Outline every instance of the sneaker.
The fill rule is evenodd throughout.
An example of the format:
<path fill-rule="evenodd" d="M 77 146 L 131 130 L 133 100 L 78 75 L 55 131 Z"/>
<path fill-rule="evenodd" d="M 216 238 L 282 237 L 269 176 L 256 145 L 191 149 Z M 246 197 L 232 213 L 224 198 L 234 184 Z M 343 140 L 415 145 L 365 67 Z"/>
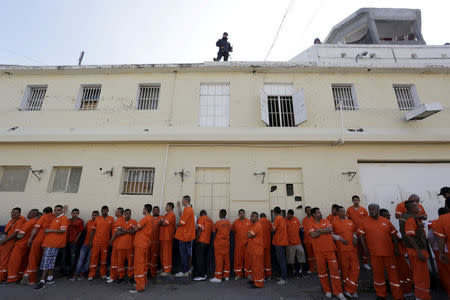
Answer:
<path fill-rule="evenodd" d="M 354 298 L 358 299 L 359 297 L 358 293 L 356 292 L 350 296 L 353 298 Z"/>
<path fill-rule="evenodd" d="M 349 298 L 352 298 L 352 296 L 349 292 L 345 291 L 344 290 L 344 295 Z"/>
<path fill-rule="evenodd" d="M 198 276 L 193 279 L 195 281 L 205 281 L 207 277 L 208 276 Z"/>
<path fill-rule="evenodd" d="M 337 295 L 336 294 L 336 298 L 340 300 L 346 300 L 346 297 L 341 293 Z"/>
<path fill-rule="evenodd" d="M 79 281 L 86 279 L 84 277 L 84 276 L 79 276 L 76 278 L 78 282 Z"/>
<path fill-rule="evenodd" d="M 242 278 L 241 276 L 237 275 L 234 277 L 234 280 L 238 280 Z"/>
<path fill-rule="evenodd" d="M 288 282 L 286 280 L 282 279 L 281 279 L 276 283 L 279 285 L 284 285 Z"/>
<path fill-rule="evenodd" d="M 28 274 L 25 274 L 22 278 L 20 282 L 20 285 L 25 285 L 29 284 Z"/>
<path fill-rule="evenodd" d="M 102 279 L 109 279 L 111 277 L 109 277 L 105 275 L 104 276 L 103 274 Z"/>
<path fill-rule="evenodd" d="M 89 276 L 88 281 L 93 281 L 95 279 L 92 277 L 90 277 Z"/>
<path fill-rule="evenodd" d="M 186 277 L 189 276 L 189 272 L 179 272 L 174 275 L 178 278 Z"/>
<path fill-rule="evenodd" d="M 325 293 L 325 295 L 326 298 L 331 298 L 332 296 L 333 295 L 329 292 Z"/>
<path fill-rule="evenodd" d="M 158 275 L 164 272 L 162 271 L 164 270 L 159 269 L 161 270 L 157 270 L 156 274 Z"/>
<path fill-rule="evenodd" d="M 162 277 L 166 277 L 170 275 L 168 272 L 162 272 L 158 275 Z"/>
<path fill-rule="evenodd" d="M 125 281 L 123 279 L 118 279 L 114 281 L 114 284 L 116 285 L 120 285 Z"/>
<path fill-rule="evenodd" d="M 303 272 L 299 274 L 301 275 L 301 277 L 305 279 L 309 278 L 310 276 L 307 272 Z"/>
<path fill-rule="evenodd" d="M 34 291 L 38 291 L 44 289 L 46 286 L 44 282 L 40 282 L 34 287 Z"/>
<path fill-rule="evenodd" d="M 128 282 L 130 282 L 128 283 L 134 285 L 135 283 L 134 278 L 129 278 Z"/>
<path fill-rule="evenodd" d="M 48 278 L 45 283 L 49 285 L 51 285 L 55 283 L 55 279 L 53 278 L 49 280 Z"/>
<path fill-rule="evenodd" d="M 129 289 L 129 293 L 134 294 L 143 292 L 144 291 L 140 291 L 135 289 L 131 289 L 130 291 Z"/>
<path fill-rule="evenodd" d="M 110 284 L 114 282 L 114 279 L 110 278 L 106 280 L 106 283 Z"/>
<path fill-rule="evenodd" d="M 229 277 L 225 277 L 224 279 L 225 281 L 229 281 L 230 278 Z"/>
<path fill-rule="evenodd" d="M 306 273 L 306 274 L 310 275 L 314 274 L 312 272 L 308 270 Z"/>
<path fill-rule="evenodd" d="M 362 265 L 364 266 L 363 267 L 368 271 L 369 271 L 371 270 L 371 266 L 366 263 Z"/>
<path fill-rule="evenodd" d="M 222 280 L 215 277 L 212 278 L 208 281 L 216 283 L 220 283 Z"/>

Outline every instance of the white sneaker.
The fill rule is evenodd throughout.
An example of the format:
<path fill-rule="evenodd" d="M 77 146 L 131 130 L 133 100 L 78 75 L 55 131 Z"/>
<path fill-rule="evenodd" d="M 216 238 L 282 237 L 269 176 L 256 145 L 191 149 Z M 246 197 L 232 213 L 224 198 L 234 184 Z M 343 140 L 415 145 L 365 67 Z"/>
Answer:
<path fill-rule="evenodd" d="M 282 279 L 281 279 L 276 283 L 279 285 L 284 285 L 288 282 L 286 280 Z"/>
<path fill-rule="evenodd" d="M 106 280 L 107 281 L 105 282 L 109 284 L 114 282 L 114 279 L 110 278 Z"/>
<path fill-rule="evenodd" d="M 241 276 L 237 275 L 234 277 L 234 280 L 238 280 L 242 278 Z"/>
<path fill-rule="evenodd" d="M 189 276 L 189 272 L 183 273 L 185 272 L 179 272 L 174 275 L 178 278 L 185 277 Z"/>
<path fill-rule="evenodd" d="M 224 281 L 229 281 L 230 278 L 228 277 L 223 278 L 226 280 Z"/>
<path fill-rule="evenodd" d="M 336 298 L 340 300 L 347 300 L 345 296 L 341 293 L 337 295 L 336 294 Z"/>
<path fill-rule="evenodd" d="M 308 270 L 306 273 L 309 275 L 310 275 L 314 274 L 312 272 Z"/>
<path fill-rule="evenodd" d="M 196 277 L 192 280 L 197 281 L 205 281 L 207 277 L 205 276 L 201 277 L 203 276 L 198 276 Z"/>
<path fill-rule="evenodd" d="M 93 277 L 89 277 L 88 280 L 89 281 L 93 281 L 94 278 Z"/>
<path fill-rule="evenodd" d="M 353 298 L 354 298 L 358 299 L 359 297 L 358 293 L 356 292 L 350 296 Z"/>
<path fill-rule="evenodd" d="M 325 297 L 327 298 L 331 298 L 332 296 L 333 295 L 329 292 L 327 293 L 325 293 Z"/>
<path fill-rule="evenodd" d="M 212 278 L 208 281 L 216 283 L 220 283 L 222 280 L 215 277 Z"/>
<path fill-rule="evenodd" d="M 351 298 L 352 296 L 349 292 L 345 291 L 344 294 L 346 297 Z"/>
<path fill-rule="evenodd" d="M 161 277 L 167 277 L 169 274 L 170 273 L 164 272 L 163 272 L 159 274 Z"/>
<path fill-rule="evenodd" d="M 164 270 L 159 269 L 161 270 L 157 270 L 156 274 L 158 275 L 164 272 L 162 271 Z"/>
<path fill-rule="evenodd" d="M 364 266 L 363 267 L 368 271 L 369 271 L 371 270 L 371 266 L 366 263 L 362 265 Z"/>

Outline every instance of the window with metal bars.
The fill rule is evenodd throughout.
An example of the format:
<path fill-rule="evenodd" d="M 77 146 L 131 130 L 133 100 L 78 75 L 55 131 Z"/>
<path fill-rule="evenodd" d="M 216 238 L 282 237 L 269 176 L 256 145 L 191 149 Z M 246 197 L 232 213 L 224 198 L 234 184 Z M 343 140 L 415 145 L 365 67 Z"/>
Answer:
<path fill-rule="evenodd" d="M 334 100 L 335 110 L 357 110 L 358 108 L 353 90 L 353 86 L 351 85 L 334 85 L 333 83 L 332 87 L 332 91 Z"/>
<path fill-rule="evenodd" d="M 22 106 L 22 110 L 27 111 L 40 111 L 42 106 L 45 95 L 46 94 L 47 86 L 40 86 L 38 87 L 27 87 L 26 97 L 26 101 L 23 107 Z"/>
<path fill-rule="evenodd" d="M 125 168 L 124 170 L 123 185 L 122 194 L 137 195 L 152 195 L 153 193 L 154 178 L 155 170 L 154 168 Z"/>
<path fill-rule="evenodd" d="M 80 104 L 80 110 L 93 110 L 97 109 L 99 97 L 101 92 L 101 86 L 84 86 L 82 92 Z"/>
<path fill-rule="evenodd" d="M 409 110 L 414 109 L 417 105 L 416 100 L 414 96 L 413 90 L 413 86 L 411 85 L 395 85 L 393 86 L 397 100 L 398 106 L 400 110 Z"/>
<path fill-rule="evenodd" d="M 160 86 L 151 85 L 141 85 L 139 88 L 139 95 L 138 99 L 137 108 L 139 110 L 156 110 L 158 106 L 159 96 L 160 90 Z"/>
<path fill-rule="evenodd" d="M 267 96 L 268 103 L 269 115 L 269 127 L 294 127 L 295 125 L 293 104 L 292 100 L 292 96 Z"/>
<path fill-rule="evenodd" d="M 67 193 L 76 193 L 78 192 L 81 176 L 82 171 L 82 167 L 55 167 L 53 172 L 53 181 L 51 189 L 52 193 L 56 192 Z"/>

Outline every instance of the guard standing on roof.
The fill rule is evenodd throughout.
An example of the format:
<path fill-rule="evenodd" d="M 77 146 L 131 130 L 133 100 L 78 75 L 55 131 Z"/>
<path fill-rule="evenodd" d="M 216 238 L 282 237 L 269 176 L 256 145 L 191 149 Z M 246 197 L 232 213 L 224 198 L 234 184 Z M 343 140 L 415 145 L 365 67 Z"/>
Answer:
<path fill-rule="evenodd" d="M 228 41 L 228 34 L 229 33 L 225 32 L 223 33 L 223 37 L 216 42 L 216 46 L 219 47 L 218 55 L 217 58 L 213 58 L 214 61 L 220 61 L 223 56 L 224 60 L 224 61 L 228 61 L 229 53 L 233 51 L 233 47 L 231 45 Z"/>

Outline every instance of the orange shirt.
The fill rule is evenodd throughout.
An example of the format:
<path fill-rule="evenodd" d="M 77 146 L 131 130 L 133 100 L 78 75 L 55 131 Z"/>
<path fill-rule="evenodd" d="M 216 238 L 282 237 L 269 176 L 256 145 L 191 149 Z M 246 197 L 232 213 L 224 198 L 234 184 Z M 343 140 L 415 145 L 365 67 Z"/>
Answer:
<path fill-rule="evenodd" d="M 251 238 L 248 239 L 248 246 L 247 250 L 249 251 L 250 255 L 263 255 L 264 251 L 263 236 L 263 230 L 260 222 L 258 221 L 253 224 L 249 231 Z"/>
<path fill-rule="evenodd" d="M 446 250 L 447 252 L 450 248 L 450 213 L 446 213 L 448 214 L 441 215 L 438 219 L 433 225 L 433 229 L 434 233 L 437 237 L 442 238 L 446 244 Z"/>
<path fill-rule="evenodd" d="M 117 218 L 114 222 L 112 228 L 112 232 L 113 234 L 117 232 L 118 228 L 121 228 L 123 223 L 125 219 L 122 215 L 121 217 Z M 113 243 L 113 247 L 116 247 L 118 242 L 118 237 L 117 235 Z"/>
<path fill-rule="evenodd" d="M 272 238 L 271 234 L 272 224 L 267 218 L 260 218 L 259 221 L 262 227 L 263 233 L 263 238 L 264 248 L 270 248 L 271 246 L 271 242 Z"/>
<path fill-rule="evenodd" d="M 418 228 L 417 224 L 414 218 L 408 218 L 405 223 L 405 234 L 410 236 L 414 236 L 416 235 L 416 231 Z M 425 233 L 424 231 L 424 235 L 425 237 Z"/>
<path fill-rule="evenodd" d="M 285 219 L 287 226 L 287 233 L 289 245 L 300 245 L 301 241 L 299 231 L 301 227 L 302 227 L 300 222 L 297 217 L 292 217 L 291 219 L 287 218 Z"/>
<path fill-rule="evenodd" d="M 402 201 L 404 202 L 400 202 L 396 207 L 395 211 L 395 215 L 398 216 L 407 212 L 407 210 L 405 206 L 405 202 L 407 201 Z M 426 213 L 423 207 L 419 202 L 418 205 L 419 209 L 418 216 L 422 216 L 427 214 Z"/>
<path fill-rule="evenodd" d="M 54 218 L 48 229 L 53 230 L 60 230 L 65 232 L 63 233 L 46 233 L 44 239 L 42 243 L 42 247 L 59 248 L 63 248 L 67 245 L 66 244 L 67 231 L 69 220 L 62 214 L 55 218 Z"/>
<path fill-rule="evenodd" d="M 323 234 L 320 236 L 316 238 L 311 237 L 312 242 L 313 250 L 315 254 L 319 252 L 334 251 L 336 250 L 336 247 L 332 238 L 331 233 L 329 234 Z M 315 229 L 320 229 L 331 228 L 332 226 L 328 219 L 323 219 L 318 222 L 312 221 L 311 224 L 308 234 L 310 235 L 310 233 L 315 231 Z"/>
<path fill-rule="evenodd" d="M 104 247 L 105 246 L 109 246 L 110 241 L 111 237 L 111 233 L 114 222 L 114 218 L 108 215 L 105 219 L 103 216 L 97 216 L 92 227 L 92 230 L 96 230 L 95 231 L 92 244 L 94 246 Z"/>
<path fill-rule="evenodd" d="M 39 219 L 33 218 L 32 218 L 22 225 L 18 233 L 24 236 L 20 239 L 16 241 L 15 245 L 25 246 L 28 247 L 27 243 L 28 243 L 29 238 L 34 227 L 34 226 L 38 220 Z"/>
<path fill-rule="evenodd" d="M 313 219 L 313 218 L 311 215 L 310 217 L 306 216 L 307 217 L 303 218 L 302 222 L 304 230 L 304 244 L 312 244 L 312 238 L 309 233 L 310 228 L 311 230 Z"/>
<path fill-rule="evenodd" d="M 8 232 L 7 235 L 7 237 L 9 237 L 15 233 L 17 233 L 19 232 L 21 227 L 25 224 L 26 220 L 27 219 L 20 215 L 18 217 L 9 221 L 5 228 L 5 233 Z M 7 245 L 11 245 L 15 243 L 15 239 L 12 239 L 10 240 L 1 246 Z"/>
<path fill-rule="evenodd" d="M 232 226 L 230 221 L 226 219 L 221 219 L 215 223 L 213 230 L 217 233 L 216 234 L 214 241 L 214 246 L 216 251 L 225 248 L 227 252 L 230 244 L 230 237 L 229 239 L 231 228 L 232 230 Z"/>
<path fill-rule="evenodd" d="M 117 236 L 115 241 L 117 241 L 116 245 L 114 246 L 118 249 L 132 249 L 133 247 L 134 238 L 134 234 L 128 233 L 125 234 Z M 137 224 L 136 220 L 130 218 L 127 222 L 124 218 L 117 229 L 121 229 L 128 230 L 133 227 L 138 225 Z"/>
<path fill-rule="evenodd" d="M 194 240 L 196 236 L 195 229 L 195 218 L 193 208 L 190 206 L 186 206 L 183 211 L 182 215 L 179 222 L 181 226 L 178 227 L 175 234 L 175 238 L 181 241 L 186 242 Z"/>
<path fill-rule="evenodd" d="M 198 228 L 202 230 L 201 231 L 198 241 L 205 244 L 210 244 L 211 234 L 214 224 L 211 219 L 207 216 L 206 215 L 201 217 L 197 220 Z"/>
<path fill-rule="evenodd" d="M 356 209 L 354 206 L 350 206 L 347 210 L 346 215 L 348 219 L 352 220 L 356 227 L 357 229 L 365 218 L 369 216 L 368 213 L 368 212 L 364 207 L 360 206 Z"/>
<path fill-rule="evenodd" d="M 272 244 L 276 245 L 277 246 L 285 246 L 289 245 L 287 231 L 287 229 L 286 220 L 280 215 L 275 218 L 273 225 L 273 228 L 277 229 L 276 230 L 273 237 Z"/>
<path fill-rule="evenodd" d="M 334 219 L 338 217 L 339 216 L 331 214 L 327 216 L 327 220 L 331 223 L 332 223 Z"/>
<path fill-rule="evenodd" d="M 40 217 L 39 219 L 35 225 L 34 228 L 38 229 L 38 231 L 34 238 L 33 243 L 37 243 L 41 244 L 44 239 L 45 235 L 44 230 L 48 228 L 52 222 L 55 217 L 56 216 L 52 213 L 47 213 Z"/>
<path fill-rule="evenodd" d="M 169 241 L 173 240 L 175 231 L 176 219 L 175 215 L 173 212 L 169 212 L 171 213 L 167 213 L 163 218 L 163 222 L 168 226 L 160 226 L 160 240 L 163 241 Z"/>
<path fill-rule="evenodd" d="M 346 245 L 339 241 L 336 241 L 336 243 L 338 250 L 339 251 L 343 252 L 348 251 L 356 251 L 357 249 L 353 244 L 353 235 L 356 233 L 357 229 L 353 222 L 347 218 L 343 219 L 339 218 L 335 218 L 333 223 L 332 224 L 334 234 L 338 235 L 346 240 L 348 244 Z"/>
<path fill-rule="evenodd" d="M 245 218 L 243 220 L 239 219 L 236 219 L 233 224 L 232 229 L 234 233 L 235 241 L 235 245 L 237 246 L 241 246 L 247 244 L 248 240 L 248 238 L 247 234 L 252 225 L 249 219 Z"/>
<path fill-rule="evenodd" d="M 368 248 L 371 255 L 380 256 L 389 256 L 394 255 L 394 245 L 392 241 L 392 237 L 397 235 L 397 231 L 394 227 L 390 221 L 383 217 L 379 216 L 380 217 L 376 220 L 370 217 L 365 218 L 360 227 L 358 231 L 362 235 L 366 236 L 366 243 Z"/>
<path fill-rule="evenodd" d="M 84 242 L 85 245 L 88 245 L 90 240 L 90 236 L 92 231 L 92 227 L 94 223 L 95 222 L 91 219 L 88 221 L 87 222 L 85 228 L 86 234 Z"/>
<path fill-rule="evenodd" d="M 153 220 L 153 216 L 149 215 L 147 215 L 142 219 L 141 219 L 137 226 L 139 228 L 143 228 L 136 232 L 134 242 L 134 246 L 137 247 L 144 248 L 148 248 L 150 245 L 150 238 L 152 231 Z"/>
<path fill-rule="evenodd" d="M 151 243 L 159 243 L 160 241 L 160 220 L 164 218 L 161 216 L 151 216 L 153 217 L 152 230 L 151 239 L 150 237 Z"/>

